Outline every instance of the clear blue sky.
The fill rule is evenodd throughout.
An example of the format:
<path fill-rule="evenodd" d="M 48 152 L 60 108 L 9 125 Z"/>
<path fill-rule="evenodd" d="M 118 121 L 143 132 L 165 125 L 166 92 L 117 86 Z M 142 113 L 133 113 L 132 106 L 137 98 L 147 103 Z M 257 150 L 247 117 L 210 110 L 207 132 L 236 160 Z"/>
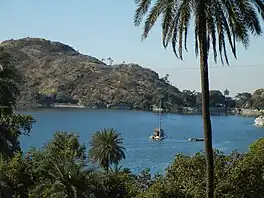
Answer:
<path fill-rule="evenodd" d="M 189 45 L 189 52 L 185 54 L 184 61 L 180 61 L 174 56 L 170 47 L 165 50 L 161 44 L 161 38 L 160 23 L 155 27 L 146 41 L 142 42 L 140 37 L 142 29 L 133 25 L 133 17 L 135 9 L 134 0 L 80 0 L 76 1 L 70 0 L 66 1 L 60 0 L 45 0 L 41 1 L 31 0 L 6 0 L 1 2 L 1 6 L 0 19 L 1 23 L 0 40 L 15 39 L 26 37 L 39 37 L 62 42 L 74 47 L 82 53 L 94 56 L 100 59 L 110 57 L 114 60 L 114 63 L 119 63 L 123 61 L 136 63 L 154 70 L 162 76 L 169 73 L 171 82 L 180 89 L 185 89 L 200 90 L 199 60 L 194 57 L 193 41 L 192 34 L 190 34 Z M 215 65 L 211 59 L 209 62 L 211 67 L 213 66 L 218 68 L 210 69 L 210 82 L 211 89 L 218 89 L 223 90 L 226 88 L 230 89 L 232 95 L 238 92 L 246 91 L 251 92 L 258 88 L 264 87 L 264 82 L 263 78 L 264 70 L 264 37 L 252 38 L 250 47 L 247 51 L 240 45 L 238 49 L 238 59 L 234 60 L 230 54 L 230 66 Z M 246 66 L 248 65 L 262 65 L 262 67 L 234 67 L 237 66 Z"/>

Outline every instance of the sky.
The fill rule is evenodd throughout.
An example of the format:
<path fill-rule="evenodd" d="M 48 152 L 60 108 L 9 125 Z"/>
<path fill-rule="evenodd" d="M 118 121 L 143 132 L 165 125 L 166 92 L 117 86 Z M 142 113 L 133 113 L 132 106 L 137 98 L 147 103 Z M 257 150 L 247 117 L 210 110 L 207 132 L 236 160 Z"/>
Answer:
<path fill-rule="evenodd" d="M 116 65 L 124 61 L 127 63 L 136 63 L 144 67 L 150 68 L 158 73 L 161 77 L 169 73 L 169 79 L 173 85 L 177 87 L 181 90 L 186 89 L 200 91 L 200 82 L 199 59 L 195 57 L 193 41 L 192 27 L 190 27 L 188 50 L 184 55 L 183 62 L 175 57 L 170 46 L 166 49 L 163 48 L 161 40 L 161 27 L 159 23 L 154 27 L 146 41 L 141 42 L 142 27 L 135 27 L 133 23 L 133 18 L 136 7 L 134 0 L 80 0 L 76 1 L 70 0 L 46 0 L 42 1 L 28 0 L 1 0 L 0 24 L 1 22 L 0 41 L 30 37 L 44 38 L 49 40 L 62 42 L 73 47 L 81 53 L 93 56 L 99 59 L 111 57 Z M 239 92 L 252 92 L 257 89 L 264 87 L 264 82 L 263 78 L 264 70 L 264 36 L 260 37 L 252 37 L 249 48 L 245 50 L 242 45 L 238 45 L 237 55 L 239 59 L 234 59 L 230 53 L 230 65 L 215 64 L 211 56 L 209 61 L 210 89 L 217 89 L 222 90 L 229 89 L 232 96 Z"/>

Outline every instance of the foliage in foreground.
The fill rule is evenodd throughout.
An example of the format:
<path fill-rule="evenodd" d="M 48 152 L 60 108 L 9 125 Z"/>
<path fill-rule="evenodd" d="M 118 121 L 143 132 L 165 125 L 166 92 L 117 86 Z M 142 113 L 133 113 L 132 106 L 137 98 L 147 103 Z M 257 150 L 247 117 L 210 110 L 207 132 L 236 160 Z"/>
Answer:
<path fill-rule="evenodd" d="M 120 135 L 121 134 L 117 133 L 114 129 L 100 129 L 102 130 L 98 131 L 94 134 L 90 143 L 91 145 L 91 149 L 89 150 L 89 154 L 90 158 L 94 161 L 99 162 L 100 166 L 105 169 L 107 173 L 111 165 L 113 164 L 117 166 L 120 160 L 125 159 L 125 148 L 121 145 L 123 144 L 123 140 Z"/>
<path fill-rule="evenodd" d="M 79 143 L 78 135 L 74 133 L 56 132 L 53 139 L 41 149 L 32 149 L 25 154 L 18 152 L 10 159 L 1 158 L 0 163 L 0 188 L 1 196 L 5 198 L 16 197 L 42 197 L 46 198 L 51 197 L 69 197 L 128 198 L 132 197 L 141 198 L 182 198 L 205 197 L 205 158 L 204 153 L 198 153 L 192 157 L 178 154 L 175 160 L 170 167 L 166 170 L 165 175 L 159 175 L 152 177 L 148 169 L 137 175 L 131 173 L 129 169 L 120 167 L 110 168 L 107 174 L 104 168 L 100 169 L 92 166 L 86 153 L 86 146 Z M 224 197 L 228 198 L 245 197 L 264 197 L 264 190 L 262 187 L 264 184 L 264 139 L 260 139 L 251 146 L 249 152 L 245 154 L 241 154 L 236 152 L 226 155 L 218 151 L 214 151 L 215 171 L 215 197 Z"/>
<path fill-rule="evenodd" d="M 25 135 L 29 135 L 30 132 L 33 124 L 35 121 L 32 117 L 28 115 L 16 114 L 10 113 L 12 114 L 6 114 L 1 112 L 0 115 L 0 152 L 3 156 L 4 158 L 8 158 L 13 156 L 16 152 L 20 151 L 20 147 L 19 138 L 22 134 Z"/>
<path fill-rule="evenodd" d="M 10 54 L 6 53 L 3 48 L 0 48 L 0 100 L 1 114 L 3 109 L 5 113 L 9 113 L 13 110 L 11 109 L 16 106 L 16 100 L 20 93 L 19 86 L 19 84 L 23 82 L 22 77 L 18 71 L 15 67 L 16 62 L 14 61 L 13 57 L 10 56 Z"/>

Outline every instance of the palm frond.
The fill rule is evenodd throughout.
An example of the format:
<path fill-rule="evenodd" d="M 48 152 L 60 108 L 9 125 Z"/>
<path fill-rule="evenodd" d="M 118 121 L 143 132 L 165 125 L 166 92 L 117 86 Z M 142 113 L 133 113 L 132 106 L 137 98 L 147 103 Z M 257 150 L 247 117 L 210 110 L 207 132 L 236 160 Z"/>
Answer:
<path fill-rule="evenodd" d="M 175 31 L 178 26 L 179 18 L 179 13 L 177 13 L 178 5 L 173 3 L 175 2 L 173 0 L 169 0 L 165 3 L 164 3 L 166 6 L 163 11 L 162 14 L 162 36 L 163 46 L 166 48 L 168 45 L 171 39 L 176 38 L 177 40 L 177 35 L 174 33 L 177 33 L 177 31 Z M 176 39 L 175 42 L 176 44 Z"/>
<path fill-rule="evenodd" d="M 173 51 L 177 58 L 183 59 L 183 45 L 186 51 L 188 51 L 187 47 L 188 27 L 190 20 L 194 19 L 194 24 L 195 54 L 198 55 L 199 47 L 200 43 L 198 38 L 200 33 L 199 24 L 202 20 L 206 25 L 206 44 L 208 52 L 212 47 L 214 61 L 217 62 L 217 55 L 219 54 L 222 64 L 226 63 L 229 64 L 227 53 L 227 45 L 229 46 L 234 57 L 237 58 L 236 49 L 236 42 L 241 42 L 246 49 L 249 44 L 249 34 L 258 35 L 262 34 L 262 28 L 260 24 L 260 17 L 264 18 L 264 2 L 260 0 L 216 0 L 204 1 L 205 9 L 201 10 L 200 1 L 192 0 L 157 0 L 151 9 L 150 8 L 152 1 L 144 0 L 137 0 L 136 3 L 138 7 L 135 15 L 137 20 L 136 25 L 139 25 L 145 15 L 147 15 L 145 22 L 144 30 L 142 35 L 142 39 L 146 39 L 151 29 L 160 16 L 161 20 L 162 30 L 162 43 L 165 49 L 171 41 Z"/>
<path fill-rule="evenodd" d="M 134 24 L 137 26 L 139 26 L 142 20 L 144 15 L 147 13 L 152 2 L 152 0 L 137 0 L 136 3 L 137 5 L 138 3 L 138 6 L 135 13 L 134 20 Z"/>
<path fill-rule="evenodd" d="M 258 12 L 261 16 L 264 21 L 264 2 L 261 0 L 253 0 L 253 2 L 256 7 Z"/>
<path fill-rule="evenodd" d="M 190 20 L 191 14 L 191 7 L 190 5 L 191 1 L 189 0 L 183 0 L 181 5 L 180 6 L 178 11 L 176 11 L 180 13 L 180 15 L 179 22 L 180 20 L 179 27 L 179 36 L 178 47 L 179 57 L 182 61 L 183 60 L 182 51 L 183 53 L 182 47 L 183 49 L 183 35 L 184 37 L 184 43 L 186 51 L 187 51 L 187 42 L 188 28 Z M 184 36 L 183 34 L 184 32 Z"/>
<path fill-rule="evenodd" d="M 237 0 L 236 2 L 236 6 L 237 6 L 241 16 L 242 17 L 245 24 L 248 30 L 252 32 L 250 33 L 253 34 L 258 35 L 262 33 L 260 25 L 257 14 L 254 8 L 253 6 L 252 8 L 252 0 Z"/>
<path fill-rule="evenodd" d="M 154 25 L 160 15 L 163 11 L 166 4 L 164 4 L 163 0 L 158 0 L 151 10 L 146 20 L 145 21 L 144 30 L 142 35 L 142 39 L 146 39 L 151 29 Z"/>

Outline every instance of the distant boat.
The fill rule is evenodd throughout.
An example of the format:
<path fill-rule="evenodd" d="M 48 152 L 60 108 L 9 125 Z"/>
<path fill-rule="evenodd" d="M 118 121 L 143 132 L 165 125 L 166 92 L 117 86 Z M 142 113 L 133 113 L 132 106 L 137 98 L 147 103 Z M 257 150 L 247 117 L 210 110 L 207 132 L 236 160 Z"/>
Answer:
<path fill-rule="evenodd" d="M 152 109 L 153 112 L 162 112 L 163 110 L 163 109 L 154 105 Z"/>
<path fill-rule="evenodd" d="M 152 135 L 148 138 L 155 140 L 161 140 L 165 139 L 165 135 L 164 130 L 159 128 L 155 128 L 154 131 L 153 135 Z"/>
<path fill-rule="evenodd" d="M 160 101 L 160 105 L 159 110 L 160 108 L 159 115 L 159 128 L 155 128 L 154 131 L 153 135 L 149 136 L 150 139 L 155 140 L 161 140 L 165 139 L 166 136 L 163 129 L 162 130 L 161 121 L 162 123 L 161 116 L 162 109 L 161 106 L 161 99 Z"/>
<path fill-rule="evenodd" d="M 56 103 L 52 106 L 54 106 L 54 108 L 86 108 L 85 105 L 73 104 L 60 103 Z"/>
<path fill-rule="evenodd" d="M 204 138 L 188 138 L 188 141 L 204 141 Z"/>

